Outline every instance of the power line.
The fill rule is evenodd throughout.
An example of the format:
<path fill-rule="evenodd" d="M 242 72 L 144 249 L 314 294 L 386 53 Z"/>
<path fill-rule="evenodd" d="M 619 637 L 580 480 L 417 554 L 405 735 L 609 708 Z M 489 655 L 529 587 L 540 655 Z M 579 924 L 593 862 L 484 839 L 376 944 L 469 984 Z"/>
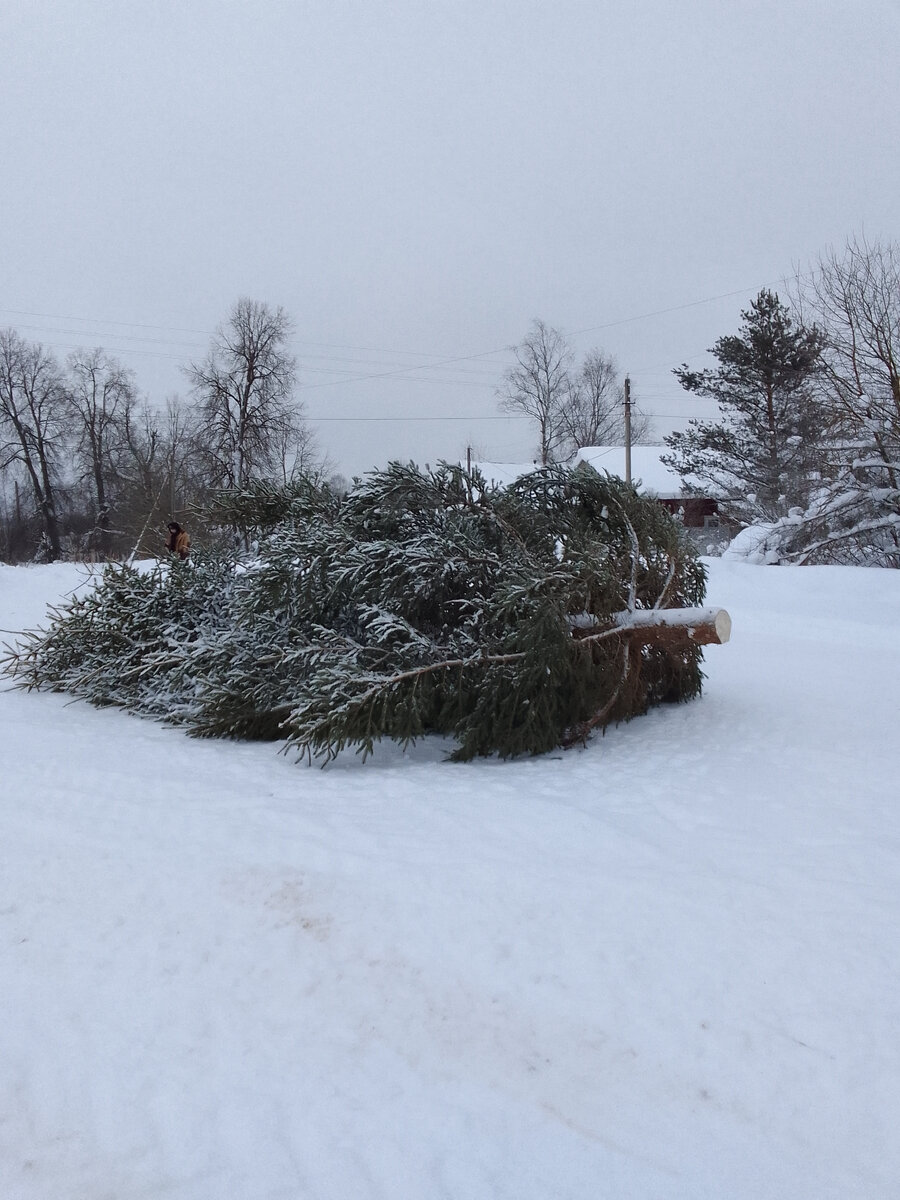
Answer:
<path fill-rule="evenodd" d="M 419 383 L 426 384 L 431 387 L 446 386 L 461 388 L 473 388 L 483 392 L 494 385 L 483 381 L 442 377 L 426 377 L 405 375 L 396 380 L 397 383 Z M 343 374 L 345 372 L 333 369 L 309 367 L 303 370 L 317 373 L 332 374 Z M 300 385 L 301 394 L 319 385 L 310 383 Z M 339 383 L 344 381 L 340 380 L 328 381 Z"/>
<path fill-rule="evenodd" d="M 105 331 L 58 328 L 50 328 L 28 324 L 21 324 L 18 328 L 59 335 L 68 335 L 81 338 L 95 338 L 102 341 L 110 338 L 152 344 L 184 347 L 188 349 L 200 351 L 204 348 L 197 343 L 176 341 L 172 339 L 153 338 Z M 304 353 L 300 356 L 306 369 L 320 371 L 325 369 L 309 366 L 307 360 L 311 359 L 354 364 L 358 367 L 369 365 L 366 361 L 342 356 Z M 406 371 L 417 369 L 433 369 L 429 363 L 405 365 L 401 363 L 380 363 L 376 360 L 370 360 L 371 365 L 376 366 L 381 365 L 400 368 Z M 370 353 L 401 354 L 413 355 L 418 352 L 380 350 L 370 347 Z M 475 369 L 472 374 L 493 374 L 487 371 Z M 114 348 L 120 353 L 127 353 L 129 348 Z M 57 318 L 61 319 L 78 320 L 82 318 Z M 318 343 L 300 343 L 310 345 L 321 345 Z M 352 347 L 337 347 L 345 349 L 355 349 Z M 419 357 L 429 357 L 423 353 Z M 363 348 L 356 348 L 362 353 Z"/>
<path fill-rule="evenodd" d="M 69 315 L 49 314 L 6 308 L 0 308 L 0 312 L 40 319 L 51 320 L 77 321 L 95 325 L 116 325 L 124 327 L 184 333 L 192 333 L 204 336 L 212 336 L 209 331 L 180 327 L 132 322 L 124 322 L 119 320 L 100 318 L 89 318 Z"/>
<path fill-rule="evenodd" d="M 168 339 L 150 338 L 141 336 L 112 333 L 98 333 L 94 331 L 84 331 L 76 329 L 55 328 L 46 331 L 54 335 L 58 334 L 82 337 L 115 338 L 138 342 L 172 346 L 178 345 L 191 349 L 203 349 L 197 343 L 179 342 Z M 24 324 L 19 328 L 40 331 L 46 327 Z"/>
<path fill-rule="evenodd" d="M 16 316 L 24 316 L 42 320 L 80 322 L 96 326 L 113 325 L 120 327 L 195 334 L 209 338 L 216 336 L 214 331 L 180 327 L 60 314 L 50 314 L 0 307 L 0 312 Z M 444 359 L 446 355 L 433 352 L 403 350 L 394 348 L 317 342 L 305 339 L 291 339 L 294 345 L 330 349 L 346 350 L 363 353 L 387 354 L 411 357 Z M 116 338 L 132 341 L 153 342 L 158 344 L 179 345 L 194 349 L 202 349 L 200 345 L 168 339 L 145 338 L 138 335 L 119 334 L 108 331 L 59 329 L 30 325 L 20 327 L 55 334 L 63 333 L 81 337 Z M 398 363 L 397 367 L 404 370 L 431 369 L 442 364 L 421 363 L 403 367 Z M 353 359 L 341 359 L 331 355 L 316 355 L 304 354 L 305 358 L 324 358 L 329 360 L 353 362 Z M 507 347 L 503 349 L 469 357 L 481 357 L 493 353 L 506 353 Z M 461 358 L 453 361 L 465 361 Z"/>
<path fill-rule="evenodd" d="M 616 327 L 634 322 L 689 309 L 695 307 L 744 294 L 751 291 L 760 291 L 758 287 L 750 287 L 736 290 L 677 305 L 583 329 L 572 331 L 569 336 L 577 336 Z M 765 283 L 764 288 L 773 285 Z"/>
<path fill-rule="evenodd" d="M 332 380 L 306 385 L 306 391 L 345 384 L 402 376 L 416 370 L 435 370 L 441 367 L 458 364 L 509 353 L 510 347 L 506 346 L 464 355 L 442 357 L 431 352 L 396 350 L 297 340 L 296 344 L 373 353 L 386 353 L 424 358 L 438 358 L 436 362 L 398 366 L 387 371 L 372 372 L 339 380 Z M 568 336 L 578 336 L 661 316 L 744 294 L 759 289 L 750 287 L 722 293 L 573 331 Z M 114 325 L 123 328 L 152 330 L 195 334 L 208 337 L 213 336 L 209 331 L 190 328 L 114 320 L 38 313 L 28 310 L 0 308 L 0 312 L 46 320 L 74 321 L 96 325 Z M 167 339 L 146 339 L 135 335 L 110 333 L 105 336 L 134 341 L 151 341 L 200 349 L 191 343 L 180 343 Z M 118 353 L 141 353 L 152 355 L 152 351 L 120 348 Z M 49 330 L 50 333 L 59 332 L 82 336 L 82 331 L 68 330 Z M 177 356 L 156 353 L 157 358 L 173 359 Z M 814 270 L 797 278 L 810 278 L 816 275 Z M 785 276 L 775 283 L 785 281 Z"/>
<path fill-rule="evenodd" d="M 135 347 L 114 347 L 115 355 L 137 355 L 181 363 L 184 361 L 182 356 L 165 354 L 156 351 L 146 350 Z M 83 343 L 77 342 L 60 343 L 52 342 L 44 342 L 43 345 L 50 349 L 73 350 L 85 349 Z"/>
<path fill-rule="evenodd" d="M 433 370 L 443 366 L 472 361 L 495 354 L 508 352 L 505 347 L 503 350 L 491 350 L 468 355 L 449 358 L 430 364 L 417 364 L 404 368 L 400 368 L 384 372 L 377 372 L 364 375 L 353 376 L 344 380 L 330 381 L 307 385 L 306 391 L 343 384 L 394 377 L 407 374 L 412 371 L 422 369 Z"/>
<path fill-rule="evenodd" d="M 194 334 L 209 338 L 215 336 L 215 331 L 165 325 L 123 321 L 114 319 L 58 314 L 50 314 L 0 307 L 0 313 L 46 320 L 77 321 L 96 326 L 109 325 L 116 325 L 121 327 Z M 428 358 L 446 358 L 446 353 L 402 350 L 400 349 L 349 344 L 327 343 L 305 339 L 294 339 L 295 344 L 311 346 L 324 349 L 336 349 L 370 353 L 381 353 Z"/>
<path fill-rule="evenodd" d="M 365 416 L 361 417 L 341 416 L 323 416 L 319 417 L 304 413 L 304 419 L 309 421 L 322 422 L 374 423 L 391 422 L 411 423 L 449 421 L 469 422 L 480 421 L 532 421 L 529 416 L 505 415 L 488 416 L 480 415 L 471 416 L 459 415 L 415 416 Z"/>
<path fill-rule="evenodd" d="M 668 307 L 571 332 L 568 336 L 577 336 L 656 317 L 759 290 L 755 285 Z M 309 385 L 307 390 L 335 386 L 338 382 L 351 383 L 395 376 L 419 368 L 409 367 L 393 371 L 368 374 L 340 381 L 330 381 Z M 446 358 L 436 363 L 423 365 L 429 370 L 442 366 L 471 361 L 490 356 L 509 352 L 510 347 L 504 347 L 452 358 Z M 769 287 L 780 281 L 775 281 L 762 287 Z"/>
<path fill-rule="evenodd" d="M 426 384 L 431 387 L 440 386 L 466 387 L 483 390 L 492 386 L 489 382 L 470 379 L 457 379 L 445 377 L 416 377 L 404 372 L 401 382 Z M 114 347 L 110 348 L 116 356 L 126 357 L 136 355 L 184 364 L 183 356 L 167 354 L 138 347 Z M 307 372 L 343 375 L 353 375 L 347 369 L 310 366 L 301 361 L 300 366 L 302 372 Z M 41 343 L 48 348 L 66 351 L 82 350 L 85 346 L 80 342 L 59 343 L 54 341 L 48 341 Z M 301 393 L 317 386 L 316 384 L 300 384 Z M 408 370 L 427 369 L 428 364 L 418 364 Z M 339 379 L 330 382 L 340 383 L 344 381 Z"/>
<path fill-rule="evenodd" d="M 500 414 L 492 416 L 448 414 L 424 416 L 399 415 L 395 416 L 320 416 L 304 413 L 305 420 L 321 423 L 382 423 L 393 422 L 410 423 L 456 421 L 460 422 L 511 421 L 533 421 L 528 415 Z M 698 413 L 683 413 L 642 409 L 642 415 L 652 419 L 668 419 L 672 418 L 691 419 L 698 417 Z"/>

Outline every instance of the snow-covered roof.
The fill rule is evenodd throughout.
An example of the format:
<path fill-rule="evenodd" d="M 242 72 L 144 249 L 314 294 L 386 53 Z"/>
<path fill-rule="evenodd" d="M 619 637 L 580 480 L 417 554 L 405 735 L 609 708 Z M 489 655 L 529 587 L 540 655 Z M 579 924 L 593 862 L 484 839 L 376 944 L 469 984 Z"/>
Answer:
<path fill-rule="evenodd" d="M 680 476 L 662 463 L 659 458 L 668 451 L 664 446 L 638 445 L 631 448 L 631 478 L 639 490 L 654 495 L 662 499 L 673 499 L 681 497 L 683 490 Z M 597 470 L 625 478 L 625 448 L 621 446 L 596 446 L 582 448 L 576 452 L 575 462 L 586 462 Z"/>
<path fill-rule="evenodd" d="M 487 461 L 472 462 L 472 467 L 479 470 L 487 482 L 503 487 L 507 487 L 521 477 L 537 469 L 537 464 L 532 462 L 522 463 L 499 463 Z"/>
<path fill-rule="evenodd" d="M 632 446 L 632 479 L 637 485 L 640 481 L 640 490 L 663 499 L 680 498 L 683 491 L 680 477 L 660 462 L 660 456 L 668 451 L 664 446 L 642 446 Z M 625 478 L 625 452 L 623 446 L 597 446 L 582 448 L 577 452 L 573 464 L 584 462 L 598 470 Z M 507 486 L 523 475 L 536 469 L 536 463 L 498 463 L 481 461 L 474 464 L 488 480 L 502 486 Z"/>

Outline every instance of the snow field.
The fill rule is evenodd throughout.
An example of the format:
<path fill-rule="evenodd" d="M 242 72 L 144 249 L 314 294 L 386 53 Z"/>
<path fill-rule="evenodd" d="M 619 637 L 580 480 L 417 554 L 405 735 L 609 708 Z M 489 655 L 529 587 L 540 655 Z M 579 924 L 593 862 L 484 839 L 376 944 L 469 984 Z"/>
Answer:
<path fill-rule="evenodd" d="M 733 615 L 733 641 L 707 650 L 707 688 L 700 702 L 653 712 L 578 751 L 515 763 L 444 764 L 441 744 L 425 743 L 404 756 L 387 744 L 365 766 L 349 754 L 324 771 L 295 765 L 270 746 L 192 741 L 176 730 L 47 694 L 0 691 L 0 1196 L 15 1200 L 250 1200 L 450 1197 L 454 1200 L 663 1200 L 889 1198 L 900 1188 L 900 993 L 896 943 L 900 902 L 900 748 L 896 734 L 900 573 L 835 568 L 769 569 L 713 561 L 708 599 Z M 78 584 L 77 568 L 0 568 L 0 627 L 36 624 L 46 603 Z"/>

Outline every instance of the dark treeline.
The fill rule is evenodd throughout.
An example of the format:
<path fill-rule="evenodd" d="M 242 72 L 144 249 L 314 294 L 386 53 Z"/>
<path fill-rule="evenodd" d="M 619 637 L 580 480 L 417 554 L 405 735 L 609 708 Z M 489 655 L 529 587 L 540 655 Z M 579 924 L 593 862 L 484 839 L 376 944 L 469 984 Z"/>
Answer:
<path fill-rule="evenodd" d="M 296 365 L 287 348 L 291 324 L 283 311 L 242 298 L 217 332 L 204 359 L 184 367 L 189 389 L 186 398 L 170 397 L 162 407 L 140 396 L 132 372 L 101 348 L 74 351 L 63 363 L 44 346 L 24 339 L 15 329 L 0 330 L 0 558 L 8 562 L 122 558 L 134 552 L 158 554 L 166 524 L 171 520 L 199 528 L 211 496 L 222 489 L 239 488 L 256 479 L 287 483 L 300 472 L 321 471 L 296 392 Z"/>

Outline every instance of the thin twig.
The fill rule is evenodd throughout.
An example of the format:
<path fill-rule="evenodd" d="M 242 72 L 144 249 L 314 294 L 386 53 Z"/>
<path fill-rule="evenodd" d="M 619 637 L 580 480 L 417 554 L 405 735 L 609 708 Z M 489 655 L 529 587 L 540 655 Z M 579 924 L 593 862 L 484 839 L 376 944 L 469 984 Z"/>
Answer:
<path fill-rule="evenodd" d="M 130 555 L 125 561 L 128 567 L 133 566 L 134 561 L 150 523 L 153 517 L 166 482 L 165 479 L 159 489 L 150 509 L 146 520 L 133 549 Z"/>
<path fill-rule="evenodd" d="M 563 747 L 567 749 L 579 742 L 584 743 L 589 733 L 598 726 L 604 724 L 607 718 L 621 695 L 631 670 L 631 648 L 625 645 L 624 649 L 622 673 L 616 687 L 607 703 L 600 710 L 587 720 L 578 724 L 562 742 Z"/>
<path fill-rule="evenodd" d="M 676 561 L 673 557 L 670 561 L 670 566 L 667 578 L 664 586 L 657 600 L 653 605 L 653 609 L 657 610 L 661 608 L 670 588 L 675 576 L 676 570 Z"/>
<path fill-rule="evenodd" d="M 634 611 L 636 602 L 637 580 L 637 574 L 640 555 L 640 543 L 633 525 L 630 520 L 623 504 L 617 498 L 610 496 L 621 512 L 623 520 L 627 528 L 632 546 L 632 567 L 629 588 L 628 611 Z"/>

